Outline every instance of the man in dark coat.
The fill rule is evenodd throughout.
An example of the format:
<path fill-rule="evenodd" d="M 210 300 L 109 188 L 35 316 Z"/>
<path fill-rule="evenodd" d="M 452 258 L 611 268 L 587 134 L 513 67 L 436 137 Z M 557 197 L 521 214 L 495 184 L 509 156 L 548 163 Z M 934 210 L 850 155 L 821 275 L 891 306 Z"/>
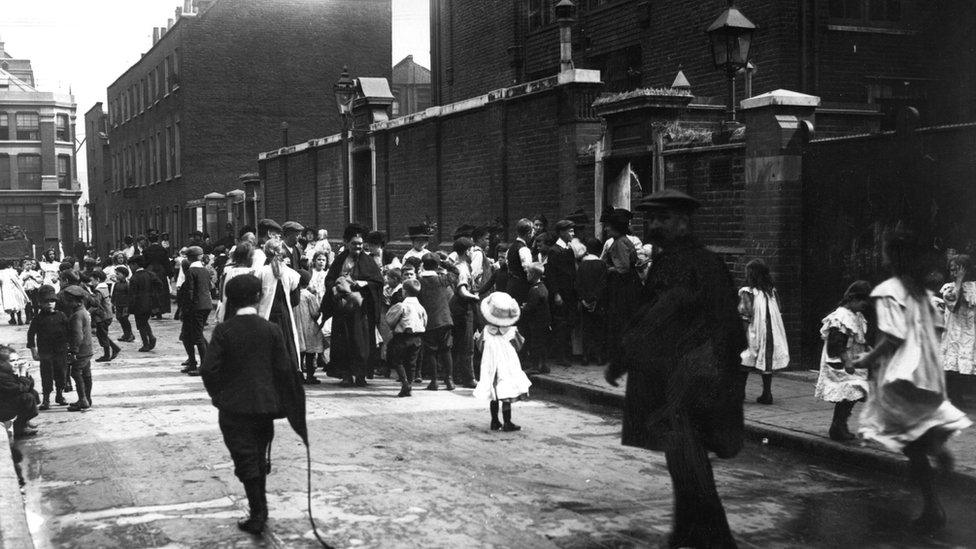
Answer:
<path fill-rule="evenodd" d="M 288 261 L 289 266 L 294 270 L 305 269 L 308 267 L 304 259 L 304 249 L 298 240 L 299 236 L 305 228 L 299 223 L 294 221 L 286 221 L 282 227 L 283 231 L 283 244 L 282 248 Z"/>
<path fill-rule="evenodd" d="M 691 233 L 690 216 L 699 203 L 693 198 L 671 189 L 649 195 L 638 208 L 646 211 L 649 240 L 664 249 L 655 260 L 648 277 L 647 302 L 642 305 L 631 328 L 623 335 L 622 350 L 607 369 L 606 380 L 614 386 L 621 375 L 628 374 L 623 426 L 623 444 L 664 452 L 674 488 L 674 520 L 668 547 L 736 547 L 716 488 L 707 452 L 714 452 L 721 458 L 733 457 L 741 449 L 743 428 L 741 389 L 736 381 L 740 351 L 746 347 L 745 335 L 737 314 L 735 288 L 723 260 L 697 242 Z"/>
<path fill-rule="evenodd" d="M 353 223 L 344 230 L 345 249 L 338 255 L 328 271 L 325 279 L 326 295 L 322 298 L 320 323 L 333 317 L 330 356 L 330 374 L 342 372 L 342 386 L 365 386 L 369 354 L 376 344 L 375 332 L 381 313 L 381 294 L 384 281 L 380 269 L 373 258 L 363 250 L 364 238 L 370 230 Z"/>
<path fill-rule="evenodd" d="M 294 373 L 281 328 L 257 315 L 257 307 L 262 289 L 261 281 L 251 274 L 242 274 L 229 281 L 225 289 L 230 309 L 236 311 L 233 317 L 216 326 L 201 368 L 202 379 L 213 404 L 219 410 L 218 423 L 235 468 L 235 474 L 243 484 L 249 504 L 249 517 L 238 522 L 238 528 L 258 536 L 264 529 L 268 514 L 266 494 L 266 477 L 270 470 L 268 458 L 274 433 L 274 419 L 287 417 L 296 403 L 304 402 L 304 393 L 300 383 L 296 383 Z"/>
<path fill-rule="evenodd" d="M 157 311 L 159 306 L 158 302 L 160 290 L 167 285 L 152 272 L 145 268 L 146 262 L 145 256 L 136 256 L 127 260 L 133 273 L 129 283 L 129 311 L 133 316 L 142 341 L 142 347 L 137 351 L 142 352 L 152 351 L 156 344 L 156 340 L 148 319 Z M 168 289 L 164 301 L 169 302 Z"/>
<path fill-rule="evenodd" d="M 167 281 L 173 274 L 172 262 L 167 251 L 159 242 L 159 236 L 154 232 L 149 234 L 149 244 L 143 253 L 145 269 L 153 274 L 161 281 Z M 168 283 L 154 287 L 155 294 L 156 312 L 152 313 L 160 320 L 163 314 L 169 314 L 171 310 L 170 297 Z"/>

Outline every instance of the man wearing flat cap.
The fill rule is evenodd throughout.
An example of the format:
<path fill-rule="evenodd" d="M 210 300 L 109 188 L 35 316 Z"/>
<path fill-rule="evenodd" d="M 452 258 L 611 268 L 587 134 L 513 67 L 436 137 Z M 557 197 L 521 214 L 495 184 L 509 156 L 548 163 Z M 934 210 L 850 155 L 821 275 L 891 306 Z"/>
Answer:
<path fill-rule="evenodd" d="M 575 323 L 578 298 L 575 287 L 576 271 L 576 255 L 570 244 L 574 238 L 575 222 L 563 218 L 555 224 L 557 238 L 549 253 L 546 268 L 546 283 L 552 315 L 552 340 L 553 357 L 559 365 L 568 365 L 572 355 L 571 331 Z"/>
<path fill-rule="evenodd" d="M 283 245 L 282 249 L 289 261 L 289 266 L 294 270 L 302 269 L 306 267 L 303 263 L 304 252 L 298 239 L 304 228 L 300 223 L 293 221 L 286 221 L 282 227 L 283 237 Z"/>
<path fill-rule="evenodd" d="M 668 547 L 736 547 L 716 488 L 708 453 L 715 452 L 721 459 L 735 456 L 741 448 L 743 429 L 742 395 L 736 380 L 740 351 L 747 345 L 736 308 L 736 294 L 731 277 L 722 259 L 702 246 L 692 234 L 691 216 L 699 204 L 694 198 L 672 189 L 651 194 L 637 206 L 645 212 L 648 240 L 661 251 L 648 273 L 643 306 L 623 336 L 621 349 L 606 371 L 606 380 L 614 386 L 623 374 L 628 373 L 622 437 L 623 444 L 664 452 L 674 488 L 674 519 Z"/>

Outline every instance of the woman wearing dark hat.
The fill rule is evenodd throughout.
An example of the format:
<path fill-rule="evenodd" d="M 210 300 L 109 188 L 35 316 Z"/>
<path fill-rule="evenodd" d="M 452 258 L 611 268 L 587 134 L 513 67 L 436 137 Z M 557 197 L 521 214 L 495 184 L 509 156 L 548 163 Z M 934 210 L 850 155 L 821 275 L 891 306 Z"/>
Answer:
<path fill-rule="evenodd" d="M 604 258 L 607 264 L 607 350 L 612 358 L 620 349 L 622 334 L 630 327 L 633 316 L 637 309 L 641 286 L 635 267 L 637 261 L 636 248 L 630 237 L 630 220 L 633 216 L 631 212 L 625 209 L 616 209 L 604 218 L 608 234 L 614 240 Z"/>
<path fill-rule="evenodd" d="M 331 368 L 338 366 L 342 374 L 344 386 L 366 386 L 367 363 L 371 350 L 376 346 L 375 333 L 381 310 L 381 293 L 384 281 L 380 269 L 372 257 L 363 251 L 364 238 L 370 231 L 361 225 L 351 224 L 344 230 L 345 249 L 338 255 L 330 268 L 325 280 L 326 294 L 322 300 L 321 308 L 322 314 L 321 323 L 332 317 Z"/>

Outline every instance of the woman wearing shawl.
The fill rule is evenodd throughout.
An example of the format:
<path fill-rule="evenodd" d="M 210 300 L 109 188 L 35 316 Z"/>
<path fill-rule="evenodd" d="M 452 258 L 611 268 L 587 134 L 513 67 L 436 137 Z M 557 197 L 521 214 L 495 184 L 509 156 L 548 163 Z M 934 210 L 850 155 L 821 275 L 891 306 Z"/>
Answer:
<path fill-rule="evenodd" d="M 284 336 L 289 357 L 296 372 L 300 370 L 299 347 L 292 309 L 292 303 L 297 304 L 300 296 L 299 283 L 300 277 L 298 273 L 283 263 L 284 253 L 279 240 L 269 240 L 264 246 L 264 254 L 267 258 L 267 264 L 254 269 L 254 274 L 262 282 L 262 295 L 257 309 L 259 315 L 280 327 Z"/>
<path fill-rule="evenodd" d="M 381 293 L 384 281 L 380 269 L 374 259 L 363 250 L 363 241 L 369 229 L 353 223 L 344 230 L 345 249 L 335 258 L 325 279 L 326 295 L 322 298 L 320 323 L 332 317 L 331 354 L 330 369 L 338 369 L 342 376 L 342 386 L 366 386 L 367 363 L 370 352 L 376 345 L 376 326 L 380 317 Z"/>

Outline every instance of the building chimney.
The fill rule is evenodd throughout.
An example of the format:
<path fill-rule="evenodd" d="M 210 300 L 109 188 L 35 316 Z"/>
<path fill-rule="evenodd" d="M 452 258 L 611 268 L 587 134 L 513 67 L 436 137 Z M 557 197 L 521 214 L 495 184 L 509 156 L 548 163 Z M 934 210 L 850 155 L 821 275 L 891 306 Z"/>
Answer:
<path fill-rule="evenodd" d="M 569 71 L 574 70 L 574 65 L 572 59 L 572 25 L 576 22 L 575 11 L 575 4 L 570 0 L 561 0 L 555 7 L 555 13 L 560 31 L 559 37 L 560 43 L 560 72 Z"/>
<path fill-rule="evenodd" d="M 166 29 L 167 31 L 173 27 L 174 21 L 171 17 L 167 20 L 167 24 Z"/>
<path fill-rule="evenodd" d="M 178 21 L 182 15 L 182 7 L 178 5 L 175 9 L 175 17 L 174 19 Z"/>
<path fill-rule="evenodd" d="M 193 4 L 192 0 L 184 0 L 183 13 L 186 14 L 192 14 L 193 12 Z"/>
<path fill-rule="evenodd" d="M 160 37 L 160 31 L 159 27 L 153 27 L 153 35 L 152 44 L 154 45 L 159 41 Z"/>

